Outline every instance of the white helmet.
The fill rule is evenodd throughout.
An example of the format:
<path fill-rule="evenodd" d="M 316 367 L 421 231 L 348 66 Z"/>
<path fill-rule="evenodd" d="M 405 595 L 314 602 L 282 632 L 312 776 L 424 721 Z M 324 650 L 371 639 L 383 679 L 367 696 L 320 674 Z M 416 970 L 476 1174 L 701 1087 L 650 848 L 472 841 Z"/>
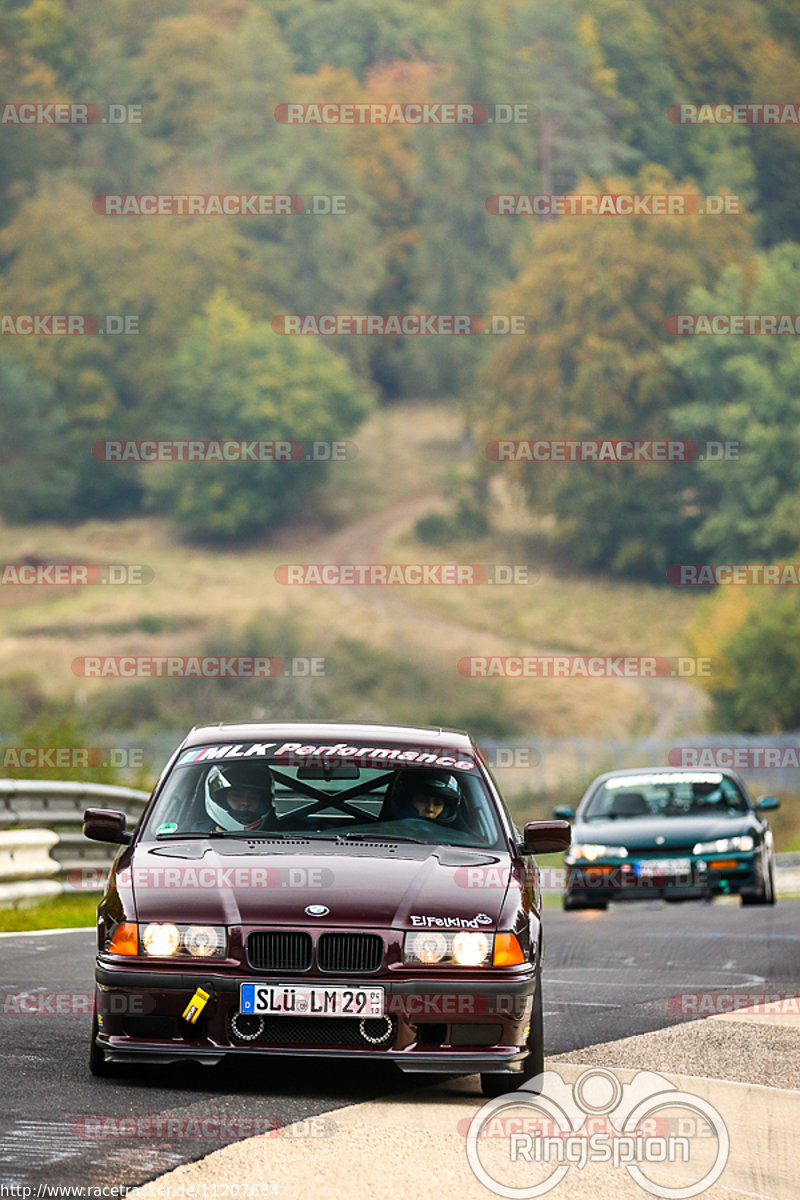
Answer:
<path fill-rule="evenodd" d="M 207 813 L 221 829 L 234 832 L 262 828 L 273 824 L 275 816 L 274 803 L 274 779 L 270 768 L 264 763 L 252 761 L 238 761 L 214 766 L 205 778 L 205 805 Z M 233 791 L 250 795 L 253 804 L 246 810 L 231 808 L 230 795 Z"/>

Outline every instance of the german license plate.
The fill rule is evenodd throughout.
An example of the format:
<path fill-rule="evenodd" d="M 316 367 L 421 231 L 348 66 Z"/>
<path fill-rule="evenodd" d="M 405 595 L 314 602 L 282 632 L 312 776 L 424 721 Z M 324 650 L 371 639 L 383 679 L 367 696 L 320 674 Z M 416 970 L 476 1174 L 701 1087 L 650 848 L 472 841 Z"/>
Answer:
<path fill-rule="evenodd" d="M 639 861 L 636 865 L 636 873 L 639 878 L 670 877 L 682 877 L 691 878 L 691 860 L 687 858 L 666 858 Z"/>
<path fill-rule="evenodd" d="M 339 1016 L 366 1017 L 378 1017 L 384 1015 L 384 987 L 314 986 L 300 986 L 292 984 L 268 983 L 242 983 L 240 987 L 240 1008 L 242 1013 L 256 1015 L 310 1016 L 331 1017 Z"/>

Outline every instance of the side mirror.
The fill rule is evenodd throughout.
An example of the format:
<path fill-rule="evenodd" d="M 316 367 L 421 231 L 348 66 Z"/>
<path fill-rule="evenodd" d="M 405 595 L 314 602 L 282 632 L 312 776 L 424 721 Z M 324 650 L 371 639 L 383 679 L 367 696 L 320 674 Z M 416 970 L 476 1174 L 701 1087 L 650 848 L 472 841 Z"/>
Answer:
<path fill-rule="evenodd" d="M 756 809 L 759 811 L 777 810 L 780 806 L 780 801 L 778 797 L 766 795 L 758 797 L 756 804 Z"/>
<path fill-rule="evenodd" d="M 98 809 L 89 809 L 84 812 L 83 825 L 83 833 L 87 838 L 102 842 L 129 844 L 133 836 L 125 831 L 126 818 L 124 814 L 117 811 Z"/>
<path fill-rule="evenodd" d="M 537 821 L 525 823 L 523 845 L 525 852 L 539 854 L 553 853 L 567 850 L 571 843 L 571 829 L 569 823 L 564 820 L 554 820 L 550 821 Z"/>
<path fill-rule="evenodd" d="M 574 820 L 575 812 L 572 806 L 566 805 L 561 805 L 553 808 L 553 814 L 555 818 L 570 821 Z"/>

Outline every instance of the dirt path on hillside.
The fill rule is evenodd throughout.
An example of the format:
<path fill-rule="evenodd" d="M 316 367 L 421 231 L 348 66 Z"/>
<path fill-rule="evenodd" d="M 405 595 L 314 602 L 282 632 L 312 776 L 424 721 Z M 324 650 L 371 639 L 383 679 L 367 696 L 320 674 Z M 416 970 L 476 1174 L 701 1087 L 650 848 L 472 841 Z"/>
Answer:
<path fill-rule="evenodd" d="M 358 609 L 402 618 L 424 634 L 443 636 L 460 644 L 463 656 L 478 652 L 489 654 L 553 654 L 553 645 L 542 646 L 509 638 L 499 629 L 490 632 L 449 618 L 424 612 L 409 602 L 407 587 L 343 586 L 337 589 L 341 597 Z M 323 539 L 316 548 L 316 562 L 346 564 L 385 563 L 394 561 L 387 549 L 399 535 L 410 534 L 417 519 L 437 507 L 443 507 L 440 495 L 434 493 L 404 499 Z M 616 685 L 630 688 L 640 699 L 645 710 L 655 714 L 655 722 L 649 730 L 636 732 L 655 738 L 668 738 L 702 728 L 704 698 L 695 686 L 678 678 L 615 680 Z M 569 584 L 565 583 L 565 603 Z"/>

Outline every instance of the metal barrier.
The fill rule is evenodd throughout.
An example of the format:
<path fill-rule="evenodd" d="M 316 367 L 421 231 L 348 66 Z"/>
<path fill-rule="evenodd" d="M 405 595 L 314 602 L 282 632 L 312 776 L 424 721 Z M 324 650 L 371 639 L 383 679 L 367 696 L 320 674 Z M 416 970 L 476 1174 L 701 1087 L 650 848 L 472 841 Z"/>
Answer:
<path fill-rule="evenodd" d="M 125 787 L 78 782 L 29 781 L 0 779 L 0 907 L 81 891 L 99 892 L 119 846 L 87 840 L 81 832 L 83 813 L 87 807 L 107 808 L 125 812 L 129 828 L 137 823 L 149 798 L 149 793 Z"/>

